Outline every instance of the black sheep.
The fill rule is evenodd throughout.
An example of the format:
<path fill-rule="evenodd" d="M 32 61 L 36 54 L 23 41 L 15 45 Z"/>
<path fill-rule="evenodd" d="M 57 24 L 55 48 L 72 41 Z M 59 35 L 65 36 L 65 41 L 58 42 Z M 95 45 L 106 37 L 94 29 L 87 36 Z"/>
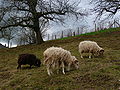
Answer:
<path fill-rule="evenodd" d="M 20 54 L 18 60 L 18 65 L 17 69 L 21 68 L 21 65 L 29 64 L 30 65 L 30 69 L 32 65 L 40 67 L 41 62 L 40 59 L 36 58 L 37 57 L 33 54 Z"/>

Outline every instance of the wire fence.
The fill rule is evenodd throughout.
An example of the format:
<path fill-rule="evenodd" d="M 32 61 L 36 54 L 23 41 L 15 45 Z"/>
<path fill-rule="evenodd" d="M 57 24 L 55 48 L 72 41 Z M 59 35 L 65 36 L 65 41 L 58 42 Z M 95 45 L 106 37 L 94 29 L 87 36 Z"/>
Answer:
<path fill-rule="evenodd" d="M 61 39 L 65 37 L 69 37 L 83 34 L 85 33 L 94 32 L 106 29 L 111 28 L 115 28 L 120 27 L 120 25 L 119 20 L 113 20 L 115 21 L 105 22 L 100 23 L 102 22 L 100 22 L 96 24 L 94 24 L 94 29 L 89 30 L 91 29 L 84 27 L 78 27 L 75 29 L 68 29 L 56 32 L 55 32 L 51 34 L 47 34 L 46 36 L 48 41 L 49 40 Z"/>

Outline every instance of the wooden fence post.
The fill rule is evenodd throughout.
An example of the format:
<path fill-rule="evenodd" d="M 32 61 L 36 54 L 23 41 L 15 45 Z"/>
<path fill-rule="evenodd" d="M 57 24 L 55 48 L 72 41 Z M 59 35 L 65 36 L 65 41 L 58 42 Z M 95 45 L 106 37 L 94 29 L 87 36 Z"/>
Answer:
<path fill-rule="evenodd" d="M 55 38 L 56 40 L 56 36 L 55 34 Z"/>
<path fill-rule="evenodd" d="M 79 30 L 79 26 L 78 28 L 77 33 L 78 36 L 80 34 Z"/>
<path fill-rule="evenodd" d="M 48 41 L 50 39 L 50 35 L 48 33 Z"/>
<path fill-rule="evenodd" d="M 75 30 L 73 33 L 73 36 L 75 36 Z"/>
<path fill-rule="evenodd" d="M 61 37 L 62 38 L 63 38 L 63 34 L 64 35 L 62 30 Z"/>

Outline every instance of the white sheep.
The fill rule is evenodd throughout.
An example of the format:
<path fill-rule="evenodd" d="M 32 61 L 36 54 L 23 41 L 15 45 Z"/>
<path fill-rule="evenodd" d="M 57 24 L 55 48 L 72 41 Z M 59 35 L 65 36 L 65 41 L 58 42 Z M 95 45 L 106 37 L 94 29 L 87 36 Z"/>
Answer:
<path fill-rule="evenodd" d="M 44 64 L 46 65 L 47 69 L 48 75 L 51 75 L 53 73 L 52 70 L 53 69 L 57 69 L 58 73 L 59 72 L 59 68 L 62 67 L 62 71 L 64 75 L 65 74 L 65 70 L 64 70 L 67 65 L 67 70 L 69 71 L 71 66 L 73 65 L 77 70 L 79 67 L 79 63 L 77 59 L 76 60 L 75 56 L 71 56 L 71 53 L 69 51 L 65 50 L 60 47 L 51 47 L 47 49 L 46 49 L 43 54 L 44 56 Z"/>
<path fill-rule="evenodd" d="M 94 56 L 95 55 L 99 56 L 103 55 L 104 51 L 104 49 L 100 47 L 99 47 L 97 43 L 93 41 L 81 41 L 79 45 L 79 52 L 81 56 L 81 58 L 83 58 L 82 53 L 89 53 L 89 58 L 91 58 L 92 54 Z"/>

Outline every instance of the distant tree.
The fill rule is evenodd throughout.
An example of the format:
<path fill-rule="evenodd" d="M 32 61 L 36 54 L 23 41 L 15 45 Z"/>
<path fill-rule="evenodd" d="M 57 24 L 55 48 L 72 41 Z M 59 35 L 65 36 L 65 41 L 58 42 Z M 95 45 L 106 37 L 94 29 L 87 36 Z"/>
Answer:
<path fill-rule="evenodd" d="M 16 36 L 15 42 L 19 45 L 31 44 L 35 44 L 36 42 L 36 35 L 33 29 L 24 28 L 20 28 L 21 30 L 20 29 L 18 33 L 17 34 L 17 38 Z M 43 38 L 46 36 L 46 32 L 49 26 L 49 23 L 48 23 L 43 20 L 42 19 L 39 23 L 41 33 Z"/>
<path fill-rule="evenodd" d="M 109 16 L 113 16 L 114 15 L 118 12 L 119 12 L 120 8 L 120 0 L 92 0 L 92 4 L 96 5 L 95 6 L 93 10 L 97 13 L 98 13 L 98 16 L 100 16 L 107 12 L 109 12 Z"/>
<path fill-rule="evenodd" d="M 23 45 L 27 44 L 36 43 L 35 34 L 33 30 L 29 30 L 26 28 L 21 28 L 21 30 L 19 30 L 18 34 L 17 32 L 17 36 L 14 41 L 17 45 Z"/>
<path fill-rule="evenodd" d="M 65 18 L 63 16 L 67 15 L 68 16 L 74 15 L 75 16 L 78 18 L 78 16 L 84 16 L 85 14 L 78 9 L 79 2 L 72 2 L 69 0 L 3 0 L 1 5 L 0 8 L 0 10 L 5 14 L 1 14 L 3 15 L 3 18 L 1 22 L 0 21 L 0 30 L 4 30 L 5 28 L 14 27 L 18 27 L 18 26 L 34 30 L 34 31 L 36 35 L 36 43 L 39 44 L 43 43 L 44 42 L 42 36 L 42 32 L 40 30 L 40 24 L 39 24 L 41 20 L 45 20 L 47 22 L 52 21 L 59 22 L 63 22 Z M 8 19 L 12 19 L 13 21 L 11 25 L 11 23 L 7 23 Z M 7 24 L 5 25 L 6 24 L 2 25 L 1 23 L 4 23 L 3 22 Z M 6 10 L 5 12 L 3 11 Z"/>
<path fill-rule="evenodd" d="M 2 39 L 3 35 L 2 31 L 0 31 L 0 39 Z"/>
<path fill-rule="evenodd" d="M 10 49 L 10 44 L 12 43 L 11 40 L 15 38 L 16 32 L 15 28 L 11 28 L 13 27 L 9 28 L 6 28 L 2 33 L 2 39 L 6 41 L 7 41 L 8 46 Z"/>

